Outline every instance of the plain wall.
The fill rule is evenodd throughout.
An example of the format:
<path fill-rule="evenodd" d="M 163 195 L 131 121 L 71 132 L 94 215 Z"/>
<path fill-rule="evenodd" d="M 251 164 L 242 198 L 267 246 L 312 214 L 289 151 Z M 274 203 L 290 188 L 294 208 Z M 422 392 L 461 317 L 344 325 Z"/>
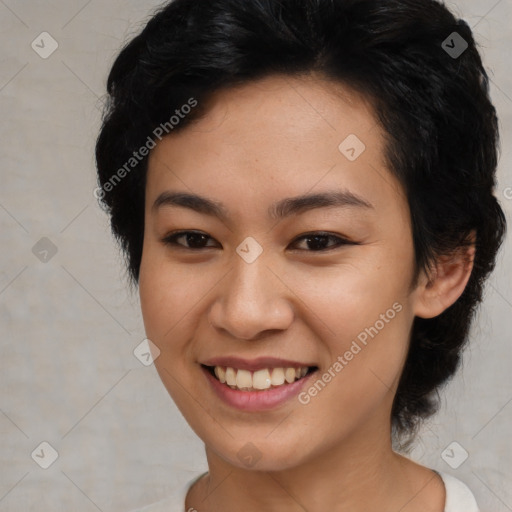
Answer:
<path fill-rule="evenodd" d="M 8 0 L 0 3 L 0 323 L 1 327 L 0 476 L 0 512 L 27 510 L 123 512 L 176 492 L 193 477 L 207 469 L 203 445 L 187 425 L 160 382 L 154 366 L 144 366 L 134 356 L 133 349 L 145 338 L 137 294 L 129 292 L 121 256 L 110 235 L 108 220 L 92 195 L 96 184 L 93 150 L 98 130 L 107 73 L 117 51 L 140 28 L 158 2 L 147 0 L 108 1 L 86 0 L 35 2 Z M 509 236 L 499 258 L 499 264 L 488 285 L 461 371 L 443 394 L 443 409 L 426 425 L 412 455 L 423 464 L 454 475 L 468 483 L 483 511 L 512 511 L 512 452 L 509 429 L 512 417 L 511 340 L 512 295 L 511 278 L 511 240 Z M 512 188 L 512 75 L 510 71 L 512 0 L 461 0 L 447 3 L 473 27 L 492 82 L 491 91 L 501 122 L 502 151 L 497 192 L 510 223 Z M 60 46 L 48 59 L 42 59 L 30 45 L 42 31 L 48 31 Z M 58 451 L 59 457 L 47 470 L 38 466 L 30 454 L 45 440 Z M 451 469 L 440 455 L 455 440 L 470 454 L 458 469 Z M 32 249 L 45 236 L 58 250 L 50 259 L 52 246 L 43 240 L 34 251 L 42 258 L 48 249 L 47 263 L 37 258 Z"/>

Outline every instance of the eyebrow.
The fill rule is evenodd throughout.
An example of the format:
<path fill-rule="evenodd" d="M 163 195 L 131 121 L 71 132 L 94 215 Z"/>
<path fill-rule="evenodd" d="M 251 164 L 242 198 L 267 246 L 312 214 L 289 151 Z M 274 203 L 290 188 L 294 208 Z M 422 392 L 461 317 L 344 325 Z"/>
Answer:
<path fill-rule="evenodd" d="M 271 205 L 268 210 L 269 217 L 273 219 L 281 219 L 318 208 L 333 207 L 351 207 L 367 209 L 374 209 L 373 205 L 361 197 L 349 191 L 341 190 L 304 195 L 283 199 Z M 194 194 L 182 192 L 165 191 L 159 195 L 153 204 L 153 211 L 165 206 L 175 206 L 187 208 L 200 213 L 217 217 L 222 220 L 229 220 L 229 215 L 225 206 L 220 202 Z"/>

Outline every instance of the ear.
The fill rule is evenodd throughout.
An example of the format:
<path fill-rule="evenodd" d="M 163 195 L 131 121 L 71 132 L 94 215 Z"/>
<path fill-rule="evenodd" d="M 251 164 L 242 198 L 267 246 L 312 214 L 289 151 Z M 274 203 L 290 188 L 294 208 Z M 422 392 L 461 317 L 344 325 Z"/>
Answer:
<path fill-rule="evenodd" d="M 439 315 L 454 303 L 462 294 L 467 284 L 473 267 L 475 252 L 475 233 L 473 230 L 469 240 L 472 245 L 460 246 L 453 254 L 440 256 L 431 270 L 430 278 L 423 271 L 415 291 L 416 298 L 414 306 L 414 314 L 419 317 L 426 318 L 432 318 Z"/>

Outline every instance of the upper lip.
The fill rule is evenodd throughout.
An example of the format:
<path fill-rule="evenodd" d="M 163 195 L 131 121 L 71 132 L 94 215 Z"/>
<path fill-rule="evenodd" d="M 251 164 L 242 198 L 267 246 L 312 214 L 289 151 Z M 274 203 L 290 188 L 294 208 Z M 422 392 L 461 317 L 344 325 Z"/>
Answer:
<path fill-rule="evenodd" d="M 316 366 L 313 364 L 300 362 L 271 357 L 261 357 L 249 360 L 237 357 L 214 357 L 200 363 L 207 366 L 216 366 L 229 367 L 251 371 L 255 371 L 266 368 L 287 368 L 291 367 L 296 368 Z"/>

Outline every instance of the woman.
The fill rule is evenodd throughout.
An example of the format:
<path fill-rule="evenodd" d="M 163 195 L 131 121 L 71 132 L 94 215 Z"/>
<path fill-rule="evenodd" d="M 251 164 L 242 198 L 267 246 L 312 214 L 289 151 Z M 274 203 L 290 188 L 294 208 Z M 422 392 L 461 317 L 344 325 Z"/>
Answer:
<path fill-rule="evenodd" d="M 505 230 L 504 215 L 494 195 L 498 137 L 496 112 L 489 99 L 487 77 L 469 27 L 434 0 L 176 0 L 163 7 L 117 57 L 108 80 L 109 103 L 97 145 L 98 195 L 110 213 L 113 231 L 125 251 L 131 277 L 139 287 L 144 324 L 159 375 L 179 409 L 205 445 L 209 471 L 190 482 L 177 504 L 166 499 L 143 510 L 251 511 L 334 510 L 338 512 L 379 510 L 469 512 L 479 510 L 471 492 L 461 481 L 419 465 L 392 449 L 410 444 L 421 421 L 436 410 L 435 392 L 454 375 L 486 277 L 492 270 Z"/>

